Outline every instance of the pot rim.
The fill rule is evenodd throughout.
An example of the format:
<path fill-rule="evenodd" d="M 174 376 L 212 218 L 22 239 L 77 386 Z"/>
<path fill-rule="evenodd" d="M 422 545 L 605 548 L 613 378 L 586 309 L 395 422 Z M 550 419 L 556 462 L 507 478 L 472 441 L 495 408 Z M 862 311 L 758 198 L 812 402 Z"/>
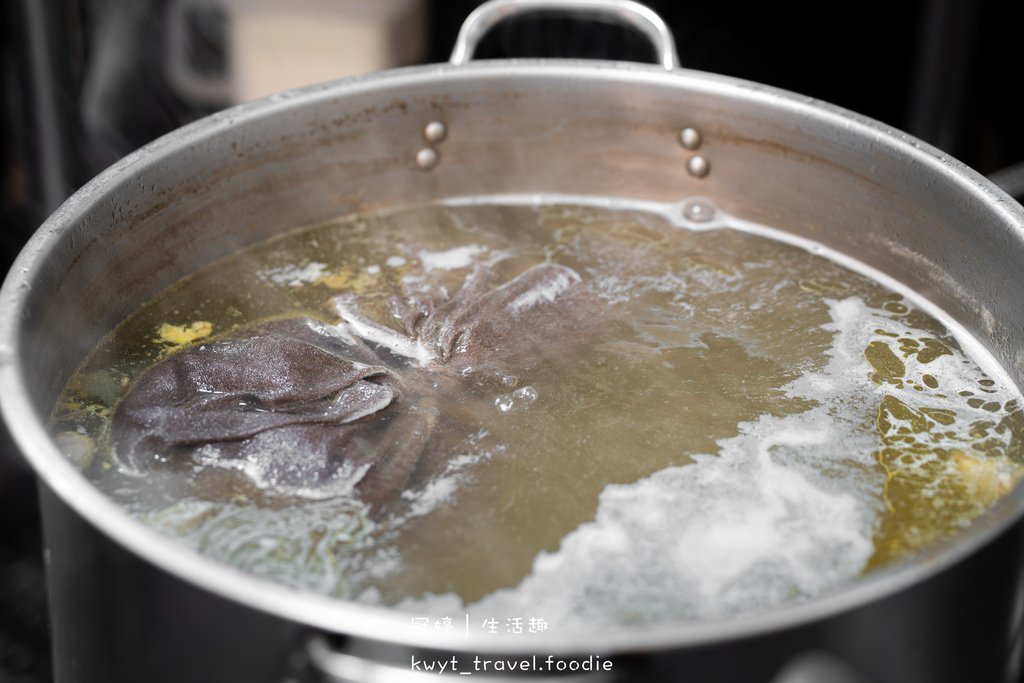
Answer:
<path fill-rule="evenodd" d="M 138 556 L 185 581 L 220 596 L 291 621 L 354 637 L 446 651 L 517 653 L 541 651 L 547 654 L 638 652 L 711 644 L 792 628 L 819 621 L 881 599 L 938 574 L 980 549 L 1024 515 L 1024 484 L 1017 486 L 960 534 L 935 545 L 910 561 L 873 572 L 818 598 L 741 618 L 638 627 L 600 634 L 545 634 L 543 640 L 496 637 L 481 633 L 465 635 L 413 628 L 409 613 L 299 591 L 260 578 L 203 555 L 135 519 L 93 485 L 58 450 L 46 428 L 45 421 L 35 414 L 18 360 L 20 323 L 34 276 L 78 216 L 134 171 L 159 164 L 166 155 L 230 128 L 237 123 L 275 115 L 304 104 L 434 81 L 442 84 L 463 79 L 576 79 L 608 84 L 625 81 L 662 87 L 683 86 L 734 97 L 827 121 L 844 134 L 864 137 L 944 176 L 989 208 L 1024 241 L 1024 209 L 976 172 L 929 145 L 881 123 L 815 99 L 736 78 L 689 70 L 666 71 L 658 66 L 605 61 L 516 59 L 472 62 L 466 65 L 429 65 L 392 70 L 300 88 L 227 109 L 173 131 L 115 163 L 74 194 L 34 233 L 15 261 L 0 290 L 0 410 L 17 445 L 47 486 L 89 523 Z"/>

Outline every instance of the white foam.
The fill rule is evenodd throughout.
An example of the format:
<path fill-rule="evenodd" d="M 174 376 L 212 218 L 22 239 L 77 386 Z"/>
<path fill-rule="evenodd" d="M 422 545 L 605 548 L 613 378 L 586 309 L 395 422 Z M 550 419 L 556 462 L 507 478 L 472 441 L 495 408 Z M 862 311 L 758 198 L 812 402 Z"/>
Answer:
<path fill-rule="evenodd" d="M 342 462 L 334 473 L 324 480 L 316 477 L 328 457 L 326 453 L 309 452 L 308 447 L 301 447 L 288 437 L 273 430 L 262 433 L 253 439 L 252 451 L 244 458 L 226 458 L 221 454 L 219 445 L 208 444 L 196 450 L 193 457 L 200 466 L 240 472 L 262 490 L 312 500 L 325 500 L 333 498 L 355 498 L 355 486 L 364 478 L 371 465 L 367 463 L 355 465 L 347 461 Z"/>
<path fill-rule="evenodd" d="M 596 518 L 565 537 L 558 552 L 537 556 L 531 574 L 515 588 L 494 593 L 469 608 L 473 611 L 511 615 L 531 606 L 555 627 L 592 630 L 638 621 L 678 620 L 729 615 L 819 593 L 828 587 L 853 577 L 871 554 L 872 514 L 853 494 L 824 488 L 791 464 L 775 460 L 770 452 L 822 444 L 833 437 L 825 411 L 818 411 L 793 418 L 766 417 L 746 425 L 739 436 L 722 442 L 719 456 L 702 458 L 693 466 L 667 468 L 634 484 L 609 486 L 601 495 Z"/>
<path fill-rule="evenodd" d="M 533 288 L 513 300 L 509 305 L 513 312 L 518 313 L 525 308 L 529 308 L 543 302 L 548 303 L 552 302 L 562 293 L 572 285 L 581 281 L 578 275 L 571 277 L 569 273 L 563 271 L 542 286 Z"/>
<path fill-rule="evenodd" d="M 292 264 L 279 267 L 266 269 L 258 273 L 258 278 L 293 287 L 298 287 L 315 281 L 322 277 L 327 268 L 326 264 L 314 261 L 302 266 Z"/>
<path fill-rule="evenodd" d="M 481 245 L 471 244 L 440 251 L 418 251 L 418 256 L 424 269 L 429 271 L 437 269 L 444 270 L 451 270 L 469 267 L 474 261 L 475 257 L 486 252 L 488 248 Z"/>
<path fill-rule="evenodd" d="M 541 612 L 553 627 L 582 633 L 639 622 L 653 623 L 728 617 L 819 596 L 855 579 L 874 552 L 873 536 L 884 507 L 881 494 L 884 475 L 874 461 L 880 437 L 863 426 L 871 423 L 883 394 L 892 394 L 911 406 L 927 401 L 931 407 L 944 407 L 943 399 L 907 387 L 879 386 L 870 380 L 872 369 L 862 353 L 879 328 L 898 334 L 921 336 L 921 332 L 855 298 L 828 302 L 832 322 L 823 326 L 835 334 L 825 367 L 807 373 L 787 386 L 787 396 L 815 402 L 816 408 L 785 417 L 766 415 L 738 426 L 738 435 L 718 441 L 718 454 L 697 456 L 693 465 L 667 468 L 632 484 L 607 486 L 600 496 L 595 518 L 566 535 L 556 552 L 538 554 L 529 575 L 516 586 L 494 592 L 470 606 L 461 605 L 454 593 L 403 600 L 397 607 L 410 612 L 440 614 L 461 609 L 494 616 Z M 943 356 L 925 365 L 906 359 L 908 379 L 927 371 L 951 389 L 978 376 L 979 369 L 959 356 Z M 976 418 L 954 394 L 944 399 L 956 407 L 965 424 Z"/>
<path fill-rule="evenodd" d="M 431 512 L 444 502 L 450 500 L 458 485 L 458 477 L 450 475 L 436 478 L 430 482 L 419 491 L 403 491 L 403 497 L 411 503 L 409 511 L 405 517 L 409 518 L 422 516 Z"/>
<path fill-rule="evenodd" d="M 347 596 L 348 584 L 345 567 L 339 561 L 344 548 L 351 547 L 373 530 L 373 525 L 367 521 L 365 506 L 352 499 L 336 497 L 330 500 L 289 505 L 279 509 L 248 505 L 220 504 L 188 498 L 160 511 L 140 514 L 144 521 L 162 531 L 183 540 L 203 553 L 255 574 L 285 585 L 329 595 Z"/>
<path fill-rule="evenodd" d="M 401 498 L 409 503 L 409 508 L 400 515 L 391 517 L 389 524 L 393 527 L 398 528 L 411 518 L 425 516 L 447 502 L 451 501 L 459 487 L 470 478 L 465 470 L 471 465 L 488 460 L 497 455 L 504 454 L 506 448 L 504 444 L 498 444 L 486 449 L 482 442 L 490 435 L 486 429 L 481 429 L 466 437 L 452 456 L 447 460 L 444 471 L 421 488 L 403 490 Z"/>

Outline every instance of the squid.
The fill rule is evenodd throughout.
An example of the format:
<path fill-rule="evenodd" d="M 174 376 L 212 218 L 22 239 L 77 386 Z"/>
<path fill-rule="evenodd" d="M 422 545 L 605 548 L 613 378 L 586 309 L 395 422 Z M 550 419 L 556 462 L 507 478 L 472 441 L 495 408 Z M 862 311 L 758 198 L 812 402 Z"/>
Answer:
<path fill-rule="evenodd" d="M 354 293 L 330 300 L 339 322 L 332 325 L 306 316 L 253 324 L 222 338 L 191 346 L 160 361 L 141 375 L 116 409 L 111 426 L 115 455 L 137 471 L 166 464 L 202 465 L 226 460 L 244 465 L 238 469 L 283 490 L 316 490 L 345 473 L 358 479 L 353 489 L 372 510 L 386 506 L 412 485 L 424 485 L 443 468 L 449 449 L 436 428 L 447 421 L 481 422 L 484 407 L 446 398 L 465 396 L 466 383 L 505 373 L 524 374 L 555 355 L 572 353 L 607 322 L 606 304 L 589 291 L 578 272 L 553 262 L 535 265 L 500 286 L 494 286 L 494 263 L 474 266 L 455 295 L 446 298 L 438 287 L 431 296 L 391 297 L 392 325 L 380 324 L 364 314 Z"/>

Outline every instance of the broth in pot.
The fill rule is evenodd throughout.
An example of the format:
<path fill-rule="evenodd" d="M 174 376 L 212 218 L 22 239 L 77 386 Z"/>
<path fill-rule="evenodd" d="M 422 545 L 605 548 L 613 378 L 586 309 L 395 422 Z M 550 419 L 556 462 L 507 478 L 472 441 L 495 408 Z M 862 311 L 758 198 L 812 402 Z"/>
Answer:
<path fill-rule="evenodd" d="M 64 451 L 100 488 L 144 522 L 212 557 L 303 591 L 399 608 L 415 619 L 466 621 L 466 628 L 487 628 L 488 621 L 567 633 L 734 617 L 824 595 L 955 535 L 1015 485 L 1024 465 L 1024 420 L 1020 392 L 982 347 L 932 304 L 862 264 L 780 231 L 731 218 L 699 198 L 673 205 L 552 196 L 483 198 L 404 208 L 307 227 L 232 255 L 182 280 L 138 310 L 101 344 L 71 380 L 51 422 Z"/>

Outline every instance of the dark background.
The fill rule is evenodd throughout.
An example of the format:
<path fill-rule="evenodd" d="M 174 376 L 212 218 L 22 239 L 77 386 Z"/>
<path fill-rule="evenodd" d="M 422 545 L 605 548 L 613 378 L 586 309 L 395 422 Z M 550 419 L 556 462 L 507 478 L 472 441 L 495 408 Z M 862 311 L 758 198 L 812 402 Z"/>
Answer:
<path fill-rule="evenodd" d="M 987 174 L 1024 161 L 1024 116 L 1017 103 L 1024 77 L 1019 0 L 943 0 L 835 2 L 678 2 L 647 0 L 672 28 L 684 67 L 730 75 L 774 85 L 835 103 L 912 133 Z M 0 22 L 0 261 L 4 273 L 25 240 L 66 196 L 113 161 L 162 134 L 211 111 L 180 100 L 164 82 L 161 66 L 164 0 L 4 0 Z M 33 478 L 0 434 L 0 681 L 39 682 L 50 680 L 42 559 Z M 622 28 L 557 19 L 519 21 L 496 29 L 481 45 L 480 58 L 514 56 L 595 57 L 648 60 L 654 55 L 642 39 Z M 430 8 L 427 61 L 446 61 L 462 19 L 479 3 L 474 0 L 435 0 Z M 213 11 L 193 17 L 191 56 L 196 69 L 218 72 L 225 60 L 223 17 Z"/>

